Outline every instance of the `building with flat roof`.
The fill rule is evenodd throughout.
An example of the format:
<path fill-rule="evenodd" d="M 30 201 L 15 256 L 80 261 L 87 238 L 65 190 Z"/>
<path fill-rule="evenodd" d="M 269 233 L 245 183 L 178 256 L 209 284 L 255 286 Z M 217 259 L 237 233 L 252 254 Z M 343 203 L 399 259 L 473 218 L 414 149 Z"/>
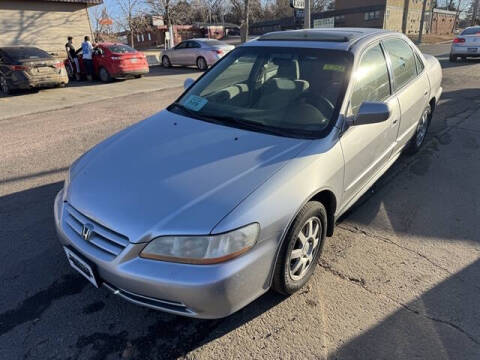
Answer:
<path fill-rule="evenodd" d="M 88 14 L 88 7 L 103 3 L 103 0 L 8 0 L 0 0 L 0 46 L 25 45 L 36 46 L 46 51 L 64 56 L 65 50 L 64 46 L 68 36 L 74 36 L 74 46 L 79 47 L 85 35 L 89 35 L 93 39 L 92 31 Z"/>

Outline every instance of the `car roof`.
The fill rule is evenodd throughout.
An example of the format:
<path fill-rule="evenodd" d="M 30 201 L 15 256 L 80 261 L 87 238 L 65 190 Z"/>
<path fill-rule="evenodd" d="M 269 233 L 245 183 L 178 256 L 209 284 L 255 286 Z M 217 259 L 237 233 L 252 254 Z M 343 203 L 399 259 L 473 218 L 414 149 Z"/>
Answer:
<path fill-rule="evenodd" d="M 382 29 L 364 28 L 321 28 L 316 29 L 308 29 L 296 30 L 280 31 L 268 33 L 261 36 L 256 39 L 244 44 L 246 46 L 259 46 L 266 45 L 270 42 L 276 46 L 298 46 L 299 42 L 304 46 L 328 49 L 349 50 L 354 44 L 363 40 L 370 39 L 387 34 L 394 34 L 394 32 Z"/>

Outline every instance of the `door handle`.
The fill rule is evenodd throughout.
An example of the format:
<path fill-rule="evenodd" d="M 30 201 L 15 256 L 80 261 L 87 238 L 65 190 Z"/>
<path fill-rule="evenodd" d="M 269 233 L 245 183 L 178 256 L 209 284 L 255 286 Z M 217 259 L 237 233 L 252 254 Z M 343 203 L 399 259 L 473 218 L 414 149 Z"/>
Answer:
<path fill-rule="evenodd" d="M 424 93 L 424 96 L 428 96 L 428 90 L 427 89 Z"/>
<path fill-rule="evenodd" d="M 395 124 L 398 122 L 398 118 L 396 119 L 394 119 L 392 123 Z"/>

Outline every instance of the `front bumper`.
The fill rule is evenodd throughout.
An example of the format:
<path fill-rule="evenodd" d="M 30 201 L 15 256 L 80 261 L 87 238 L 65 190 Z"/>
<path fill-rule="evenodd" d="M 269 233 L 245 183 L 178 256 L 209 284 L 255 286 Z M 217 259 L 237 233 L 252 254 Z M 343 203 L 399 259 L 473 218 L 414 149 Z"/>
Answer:
<path fill-rule="evenodd" d="M 257 242 L 255 247 L 243 255 L 227 262 L 213 265 L 196 265 L 173 263 L 140 258 L 139 254 L 146 244 L 129 243 L 115 258 L 107 256 L 103 252 L 80 237 L 66 223 L 66 205 L 63 201 L 63 189 L 55 198 L 55 224 L 60 242 L 81 256 L 94 266 L 100 282 L 114 293 L 133 303 L 179 315 L 200 318 L 219 318 L 227 316 L 240 309 L 267 291 L 270 285 L 269 277 L 275 254 L 277 242 L 274 238 Z"/>

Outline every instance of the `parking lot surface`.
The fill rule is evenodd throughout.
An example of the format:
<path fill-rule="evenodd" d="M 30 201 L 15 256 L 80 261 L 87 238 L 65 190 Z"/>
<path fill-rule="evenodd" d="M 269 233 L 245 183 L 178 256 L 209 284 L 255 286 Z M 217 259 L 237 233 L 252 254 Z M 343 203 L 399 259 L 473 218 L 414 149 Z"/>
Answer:
<path fill-rule="evenodd" d="M 480 359 L 480 190 L 480 61 L 448 63 L 448 45 L 430 45 L 422 50 L 438 56 L 444 68 L 444 93 L 436 111 L 425 146 L 415 157 L 403 156 L 339 222 L 335 235 L 327 240 L 321 260 L 308 286 L 288 298 L 270 292 L 228 318 L 208 321 L 178 317 L 142 308 L 125 302 L 103 289 L 96 289 L 69 267 L 55 234 L 52 209 L 54 196 L 60 190 L 68 166 L 85 151 L 106 137 L 164 108 L 180 93 L 179 80 L 185 69 L 170 69 L 157 79 L 177 85 L 158 91 L 135 93 L 63 109 L 0 119 L 0 281 L 2 288 L 0 307 L 0 359 L 245 359 Z M 18 105 L 20 96 L 0 99 L 0 110 Z"/>

